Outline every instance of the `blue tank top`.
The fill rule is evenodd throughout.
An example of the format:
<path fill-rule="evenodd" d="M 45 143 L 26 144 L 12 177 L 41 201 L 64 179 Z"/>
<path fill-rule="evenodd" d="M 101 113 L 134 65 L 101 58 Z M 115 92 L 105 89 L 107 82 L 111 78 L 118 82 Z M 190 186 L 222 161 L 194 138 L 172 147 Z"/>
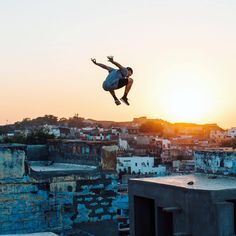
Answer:
<path fill-rule="evenodd" d="M 111 70 L 103 83 L 103 85 L 102 86 L 105 91 L 109 91 L 114 90 L 118 88 L 119 80 L 124 78 L 128 76 L 128 70 L 127 68 L 123 68 L 118 70 L 117 69 L 113 69 Z"/>

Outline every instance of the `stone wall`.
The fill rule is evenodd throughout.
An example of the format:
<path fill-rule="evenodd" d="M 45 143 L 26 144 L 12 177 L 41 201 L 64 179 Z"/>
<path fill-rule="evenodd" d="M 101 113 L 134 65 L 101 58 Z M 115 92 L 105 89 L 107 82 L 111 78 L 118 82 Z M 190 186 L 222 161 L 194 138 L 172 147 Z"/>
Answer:
<path fill-rule="evenodd" d="M 3 172 L 0 182 L 0 234 L 19 233 L 29 233 L 46 231 L 61 232 L 72 228 L 78 224 L 84 222 L 94 222 L 106 220 L 116 220 L 116 212 L 115 201 L 117 193 L 117 177 L 115 172 L 109 171 L 100 171 L 95 175 L 83 177 L 77 174 L 64 176 L 38 178 L 27 175 L 24 171 L 24 164 L 27 159 L 25 148 L 7 147 L 0 147 L 0 157 L 1 163 L 7 163 L 6 165 L 0 164 Z"/>
<path fill-rule="evenodd" d="M 226 175 L 231 175 L 236 176 L 236 152 L 229 152 L 217 151 L 219 152 L 213 151 L 196 151 L 194 154 L 195 163 L 196 169 L 197 172 L 208 173 Z"/>
<path fill-rule="evenodd" d="M 77 176 L 61 177 L 57 177 L 40 182 L 24 179 L 20 181 L 8 183 L 1 183 L 0 188 L 0 234 L 13 233 L 29 233 L 41 231 L 49 231 L 60 232 L 66 229 L 72 228 L 75 224 L 83 222 L 93 222 L 105 220 L 114 220 L 116 217 L 116 209 L 114 203 L 117 193 L 117 186 L 116 175 L 107 173 L 103 173 L 95 179 L 81 179 Z"/>

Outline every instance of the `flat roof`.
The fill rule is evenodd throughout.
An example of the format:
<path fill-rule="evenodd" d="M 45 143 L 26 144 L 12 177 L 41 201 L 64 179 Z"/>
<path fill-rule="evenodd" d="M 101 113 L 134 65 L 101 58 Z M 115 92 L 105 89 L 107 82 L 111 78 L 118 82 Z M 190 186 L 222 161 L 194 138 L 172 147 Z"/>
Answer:
<path fill-rule="evenodd" d="M 83 165 L 76 164 L 62 163 L 54 163 L 48 166 L 41 162 L 33 161 L 29 163 L 31 164 L 30 165 L 31 169 L 37 172 L 53 172 L 64 171 L 62 172 L 69 171 L 92 171 L 97 170 L 97 166 Z"/>
<path fill-rule="evenodd" d="M 131 181 L 134 181 L 146 183 L 151 183 L 170 186 L 174 186 L 176 187 L 189 189 L 200 190 L 218 190 L 235 189 L 236 191 L 236 178 L 234 177 L 222 176 L 217 176 L 201 174 L 194 174 L 192 175 L 170 176 L 161 177 L 143 178 L 135 179 L 131 179 Z M 187 184 L 190 182 L 194 182 L 193 183 L 192 185 Z"/>

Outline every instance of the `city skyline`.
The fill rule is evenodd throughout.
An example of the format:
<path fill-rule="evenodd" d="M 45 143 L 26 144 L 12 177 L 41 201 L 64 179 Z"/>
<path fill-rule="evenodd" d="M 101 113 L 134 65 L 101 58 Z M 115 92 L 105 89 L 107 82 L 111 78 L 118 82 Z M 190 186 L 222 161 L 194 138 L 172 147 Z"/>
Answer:
<path fill-rule="evenodd" d="M 224 1 L 203 1 L 199 2 L 183 0 L 177 1 L 172 0 L 162 1 L 122 1 L 118 4 L 114 1 L 62 1 L 21 1 L 11 0 L 0 3 L 0 7 L 1 31 L 0 47 L 1 53 L 0 57 L 1 69 L 0 73 L 1 81 L 0 105 L 1 107 L 0 124 L 13 123 L 28 117 L 32 118 L 48 114 L 53 114 L 59 117 L 68 117 L 78 113 L 84 117 L 99 120 L 127 121 L 135 117 L 146 116 L 152 118 L 159 118 L 173 122 L 182 122 L 203 124 L 208 123 L 216 123 L 224 128 L 236 127 L 236 112 L 235 107 L 236 95 L 234 91 L 236 84 L 236 71 L 235 67 L 236 55 L 236 33 L 234 29 L 236 21 L 236 2 L 232 0 Z M 114 55 L 114 59 L 126 66 L 131 66 L 134 70 L 133 78 L 134 84 L 129 96 L 131 105 L 117 107 L 108 93 L 102 90 L 101 85 L 106 76 L 107 72 L 95 67 L 90 60 L 92 56 L 99 62 L 109 64 L 106 59 L 106 55 Z M 124 92 L 120 90 L 118 94 L 120 98 Z"/>
<path fill-rule="evenodd" d="M 74 118 L 78 118 L 82 120 L 81 121 L 86 123 L 86 121 L 91 122 L 101 122 L 101 125 L 103 122 L 107 123 L 111 122 L 118 123 L 130 123 L 132 122 L 137 123 L 142 122 L 139 124 L 144 123 L 150 121 L 161 121 L 168 124 L 173 125 L 179 125 L 184 127 L 186 125 L 191 125 L 195 126 L 195 125 L 199 126 L 210 125 L 215 125 L 224 130 L 227 130 L 234 127 L 231 127 L 225 128 L 216 123 L 203 123 L 183 122 L 172 122 L 168 120 L 165 120 L 160 117 L 149 117 L 145 116 L 135 117 L 129 120 L 120 120 L 96 119 L 92 117 L 85 117 L 81 116 L 77 113 L 72 116 L 68 116 L 58 117 L 52 114 L 46 114 L 41 116 L 35 117 L 26 117 L 21 120 L 18 120 L 12 123 L 6 123 L 0 126 L 18 124 L 22 122 L 28 122 L 36 120 L 40 118 L 43 119 L 47 119 L 47 117 L 51 117 L 49 119 L 56 121 L 57 118 L 57 122 L 61 122 L 59 121 L 65 122 L 65 120 L 70 120 Z"/>

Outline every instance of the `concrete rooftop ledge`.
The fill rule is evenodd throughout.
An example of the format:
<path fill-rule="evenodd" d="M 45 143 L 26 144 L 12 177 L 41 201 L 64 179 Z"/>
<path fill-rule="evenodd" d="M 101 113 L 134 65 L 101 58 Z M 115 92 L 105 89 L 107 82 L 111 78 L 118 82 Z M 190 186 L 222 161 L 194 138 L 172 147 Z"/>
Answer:
<path fill-rule="evenodd" d="M 33 161 L 29 162 L 30 167 L 33 171 L 40 172 L 53 172 L 64 171 L 62 172 L 71 171 L 93 171 L 97 169 L 97 167 L 96 166 L 84 165 L 74 164 L 62 163 L 58 163 L 46 164 L 49 162 L 36 161 Z"/>
<path fill-rule="evenodd" d="M 143 184 L 148 183 L 161 185 L 166 186 L 189 189 L 198 190 L 206 190 L 211 191 L 220 190 L 235 189 L 236 191 L 236 178 L 234 177 L 218 176 L 214 176 L 212 179 L 212 175 L 198 174 L 192 174 L 194 175 L 173 176 L 158 177 L 152 178 L 146 178 L 132 179 L 129 181 L 134 182 L 142 182 Z"/>

